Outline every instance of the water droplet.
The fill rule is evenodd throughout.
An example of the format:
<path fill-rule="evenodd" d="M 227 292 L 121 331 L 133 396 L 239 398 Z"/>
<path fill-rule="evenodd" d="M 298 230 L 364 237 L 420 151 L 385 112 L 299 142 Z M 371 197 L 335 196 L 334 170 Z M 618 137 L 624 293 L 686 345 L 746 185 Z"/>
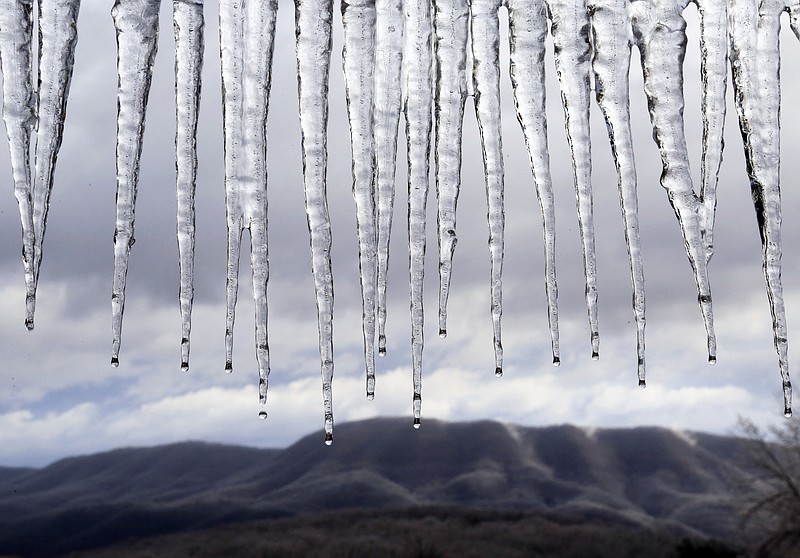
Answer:
<path fill-rule="evenodd" d="M 188 372 L 189 370 L 189 366 L 188 362 L 185 361 L 181 363 L 181 371 L 184 372 Z"/>
<path fill-rule="evenodd" d="M 228 361 L 225 365 L 225 372 L 229 374 L 233 372 L 232 362 Z"/>
<path fill-rule="evenodd" d="M 420 418 L 416 417 L 414 419 L 413 426 L 415 429 L 419 429 L 421 424 L 421 422 Z"/>
<path fill-rule="evenodd" d="M 367 399 L 371 401 L 374 400 L 375 396 L 374 392 L 368 392 L 367 395 Z"/>
<path fill-rule="evenodd" d="M 498 377 L 498 378 L 503 376 L 503 371 L 501 367 L 497 367 L 495 371 L 495 376 Z"/>
<path fill-rule="evenodd" d="M 32 331 L 34 328 L 34 322 L 32 318 L 30 319 L 26 319 L 25 322 L 25 326 L 28 331 Z"/>
<path fill-rule="evenodd" d="M 386 355 L 386 348 L 379 348 L 379 349 L 378 353 L 380 357 L 385 357 Z"/>
<path fill-rule="evenodd" d="M 639 381 L 638 385 L 640 389 L 645 389 L 646 387 L 646 381 L 644 380 L 639 380 Z"/>
<path fill-rule="evenodd" d="M 446 329 L 440 329 L 439 332 L 439 337 L 443 339 L 447 337 L 447 333 Z"/>
<path fill-rule="evenodd" d="M 553 358 L 553 366 L 559 367 L 561 363 L 560 358 L 561 357 L 555 356 Z"/>
<path fill-rule="evenodd" d="M 258 415 L 259 418 L 263 420 L 267 419 L 268 415 L 268 414 L 265 410 L 261 410 Z"/>
<path fill-rule="evenodd" d="M 591 358 L 595 361 L 599 360 L 599 353 L 597 352 L 593 352 Z"/>
<path fill-rule="evenodd" d="M 112 357 L 111 360 L 111 366 L 115 368 L 117 368 L 119 365 L 119 361 L 118 357 Z"/>
<path fill-rule="evenodd" d="M 324 443 L 329 446 L 332 445 L 333 442 L 332 433 L 326 433 L 325 436 Z"/>
<path fill-rule="evenodd" d="M 791 418 L 792 416 L 792 411 L 790 407 L 787 407 L 784 412 L 784 416 L 787 418 Z"/>
<path fill-rule="evenodd" d="M 716 355 L 709 355 L 708 360 L 709 365 L 715 365 L 717 361 Z"/>

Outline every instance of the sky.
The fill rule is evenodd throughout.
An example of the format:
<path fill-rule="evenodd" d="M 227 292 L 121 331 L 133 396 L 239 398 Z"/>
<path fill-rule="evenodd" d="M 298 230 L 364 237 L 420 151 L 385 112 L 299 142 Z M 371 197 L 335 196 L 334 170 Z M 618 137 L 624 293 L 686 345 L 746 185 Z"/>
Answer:
<path fill-rule="evenodd" d="M 280 0 L 268 128 L 270 281 L 268 286 L 271 371 L 267 421 L 260 420 L 247 235 L 244 242 L 232 374 L 225 374 L 225 220 L 217 1 L 206 1 L 206 45 L 198 142 L 197 235 L 191 371 L 181 373 L 175 202 L 173 44 L 170 2 L 162 5 L 159 47 L 147 117 L 119 368 L 110 368 L 115 172 L 116 88 L 115 41 L 109 3 L 83 2 L 74 76 L 46 234 L 34 332 L 25 331 L 19 214 L 13 192 L 7 148 L 0 148 L 0 224 L 0 464 L 42 466 L 61 457 L 125 446 L 154 445 L 189 439 L 280 448 L 324 426 L 315 309 L 303 193 L 294 50 L 294 10 L 291 1 Z M 631 69 L 631 97 L 647 300 L 647 390 L 637 388 L 635 338 L 629 273 L 615 174 L 606 129 L 597 105 L 592 105 L 593 178 L 598 260 L 600 360 L 592 361 L 572 175 L 550 42 L 547 55 L 549 140 L 556 208 L 561 367 L 552 367 L 544 286 L 541 218 L 521 131 L 515 117 L 507 68 L 508 46 L 502 49 L 506 224 L 503 315 L 504 377 L 495 379 L 489 300 L 489 260 L 485 194 L 478 132 L 472 101 L 467 101 L 461 190 L 447 339 L 437 337 L 437 258 L 434 181 L 429 194 L 425 288 L 425 340 L 422 419 L 466 420 L 491 419 L 527 425 L 571 423 L 594 428 L 650 425 L 733 434 L 738 415 L 764 425 L 782 422 L 781 387 L 761 266 L 761 251 L 729 84 L 725 154 L 720 179 L 714 254 L 710 267 L 718 345 L 718 364 L 709 367 L 695 286 L 675 215 L 659 182 L 661 166 L 648 118 L 637 51 Z M 328 192 L 333 235 L 335 377 L 332 391 L 336 423 L 380 416 L 411 417 L 412 392 L 406 226 L 405 155 L 400 151 L 390 264 L 387 357 L 378 360 L 375 401 L 365 398 L 360 296 L 348 126 L 341 68 L 341 14 L 336 6 L 330 94 Z M 791 355 L 800 323 L 799 222 L 790 217 L 800 198 L 791 178 L 799 175 L 800 113 L 800 73 L 784 71 L 783 84 L 784 279 Z M 697 14 L 693 6 L 686 11 L 690 35 L 686 64 L 686 122 L 694 179 L 698 183 L 701 138 Z M 784 21 L 782 48 L 785 69 L 800 57 L 800 48 Z"/>

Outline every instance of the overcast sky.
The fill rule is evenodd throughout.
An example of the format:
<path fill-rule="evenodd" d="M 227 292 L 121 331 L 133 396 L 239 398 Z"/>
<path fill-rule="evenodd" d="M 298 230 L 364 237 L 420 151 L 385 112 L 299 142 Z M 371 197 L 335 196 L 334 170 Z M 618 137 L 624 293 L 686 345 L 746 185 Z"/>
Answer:
<path fill-rule="evenodd" d="M 294 11 L 291 1 L 280 0 L 268 133 L 270 246 L 269 335 L 272 368 L 267 421 L 259 420 L 250 274 L 245 251 L 235 334 L 234 374 L 224 374 L 225 222 L 217 1 L 206 1 L 206 51 L 198 147 L 196 288 L 190 373 L 180 373 L 177 242 L 175 236 L 173 44 L 170 2 L 162 6 L 160 43 L 147 118 L 136 218 L 136 242 L 130 262 L 120 368 L 109 367 L 111 343 L 110 303 L 114 224 L 116 83 L 114 31 L 109 3 L 85 2 L 81 9 L 74 78 L 45 242 L 35 330 L 26 332 L 19 218 L 6 147 L 0 150 L 0 170 L 7 186 L 0 197 L 0 407 L 0 465 L 40 465 L 62 456 L 130 445 L 150 445 L 194 438 L 277 448 L 323 426 L 314 297 L 303 199 L 294 51 Z M 637 52 L 632 67 L 632 103 L 647 300 L 647 390 L 638 390 L 630 279 L 614 170 L 604 122 L 596 105 L 592 106 L 594 185 L 600 306 L 601 359 L 592 362 L 583 292 L 583 272 L 569 156 L 552 57 L 552 44 L 548 44 L 550 154 L 555 187 L 562 366 L 551 366 L 543 274 L 541 217 L 508 82 L 506 46 L 503 51 L 506 234 L 503 331 L 506 376 L 495 379 L 489 306 L 489 264 L 483 172 L 472 100 L 467 102 L 463 177 L 447 339 L 436 336 L 437 285 L 434 187 L 429 196 L 423 418 L 454 420 L 493 419 L 531 425 L 569 422 L 594 427 L 648 425 L 731 433 L 740 414 L 767 425 L 783 419 L 780 383 L 761 268 L 761 253 L 730 88 L 725 153 L 720 182 L 714 257 L 710 266 L 718 341 L 718 365 L 709 367 L 695 288 L 676 218 L 658 181 L 661 169 L 646 110 Z M 405 158 L 400 152 L 389 289 L 388 355 L 378 361 L 376 400 L 365 400 L 354 204 L 351 192 L 349 140 L 341 71 L 341 17 L 337 6 L 331 80 L 328 189 L 334 239 L 335 323 L 334 414 L 337 422 L 390 414 L 411 418 L 410 328 L 407 275 Z M 791 178 L 799 176 L 800 116 L 800 73 L 787 71 L 783 81 L 784 272 L 791 354 L 800 324 L 799 221 L 791 218 L 800 198 Z M 699 180 L 700 137 L 699 62 L 696 9 L 687 9 L 691 35 L 685 69 L 687 84 L 686 118 L 695 180 Z M 800 46 L 784 27 L 784 69 L 800 57 Z"/>

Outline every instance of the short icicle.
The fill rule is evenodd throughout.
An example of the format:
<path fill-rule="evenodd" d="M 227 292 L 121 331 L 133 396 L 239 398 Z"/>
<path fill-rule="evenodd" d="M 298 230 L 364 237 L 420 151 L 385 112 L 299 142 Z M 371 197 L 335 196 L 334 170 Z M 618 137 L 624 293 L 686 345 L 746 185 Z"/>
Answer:
<path fill-rule="evenodd" d="M 702 205 L 694 190 L 689 163 L 689 157 L 684 128 L 683 63 L 686 51 L 686 22 L 682 15 L 684 0 L 645 0 L 632 3 L 631 11 L 632 30 L 640 51 L 644 82 L 654 139 L 658 146 L 662 162 L 661 184 L 664 189 L 679 221 L 686 250 L 694 275 L 698 293 L 698 299 L 706 330 L 708 358 L 709 363 L 716 363 L 716 339 L 714 331 L 711 291 L 707 270 L 706 248 L 701 231 L 701 217 Z"/>
<path fill-rule="evenodd" d="M 195 230 L 195 195 L 198 160 L 196 146 L 197 126 L 200 96 L 204 41 L 203 0 L 173 0 L 173 14 L 175 49 L 176 134 L 176 161 L 177 231 L 180 271 L 180 291 L 179 298 L 182 323 L 181 352 L 181 370 L 189 371 L 189 361 L 192 305 L 193 301 Z"/>
<path fill-rule="evenodd" d="M 590 0 L 588 5 L 592 32 L 594 57 L 592 65 L 595 76 L 596 97 L 606 122 L 618 177 L 618 185 L 633 288 L 633 308 L 637 333 L 637 371 L 639 386 L 646 387 L 645 348 L 645 305 L 644 276 L 638 220 L 637 181 L 630 122 L 629 73 L 631 49 L 628 0 Z"/>
<path fill-rule="evenodd" d="M 267 208 L 266 127 L 271 80 L 271 71 L 278 0 L 258 0 L 247 2 L 236 0 L 221 0 L 219 6 L 223 96 L 223 117 L 225 160 L 225 182 L 228 241 L 226 337 L 226 371 L 231 372 L 235 307 L 237 298 L 240 248 L 244 228 L 249 230 L 251 243 L 251 264 L 255 309 L 255 329 L 256 353 L 259 375 L 259 401 L 264 406 L 267 401 L 269 366 L 269 353 L 267 333 L 267 286 L 269 275 L 267 233 Z M 262 409 L 258 416 L 265 418 L 267 412 Z"/>
<path fill-rule="evenodd" d="M 394 204 L 397 144 L 399 121 L 402 105 L 401 82 L 405 25 L 402 0 L 376 0 L 376 25 L 374 112 L 375 188 L 377 224 L 377 301 L 378 352 L 381 357 L 386 355 L 386 335 L 387 299 L 389 248 Z"/>
<path fill-rule="evenodd" d="M 34 260 L 35 230 L 33 220 L 33 199 L 30 163 L 30 152 L 31 134 L 36 122 L 32 73 L 32 53 L 33 9 L 32 0 L 0 0 L 0 70 L 3 76 L 3 117 L 9 142 L 15 196 L 19 206 L 22 229 L 22 253 L 26 290 L 26 312 L 25 325 L 29 330 L 33 329 L 36 278 Z"/>
<path fill-rule="evenodd" d="M 724 129 L 726 110 L 726 102 L 728 55 L 728 24 L 727 3 L 716 0 L 694 0 L 697 5 L 700 16 L 701 88 L 701 98 L 703 133 L 701 168 L 700 215 L 701 231 L 706 253 L 706 263 L 710 261 L 714 251 L 713 232 L 717 199 L 717 189 L 724 145 Z"/>
<path fill-rule="evenodd" d="M 502 4 L 502 0 L 472 0 L 470 21 L 472 41 L 474 94 L 475 106 L 480 133 L 483 156 L 488 210 L 489 246 L 491 261 L 491 314 L 493 325 L 493 340 L 495 360 L 495 376 L 502 376 L 503 352 L 501 337 L 502 291 L 502 272 L 504 245 L 504 173 L 501 120 L 499 48 L 500 32 L 498 11 Z M 558 354 L 554 344 L 554 358 Z"/>
<path fill-rule="evenodd" d="M 81 0 L 38 0 L 39 51 L 37 112 L 38 116 L 35 155 L 35 168 L 33 189 L 34 263 L 34 290 L 38 284 L 44 237 L 57 157 L 62 141 L 68 96 L 73 71 L 75 50 L 77 42 L 77 21 Z M 33 309 L 30 307 L 29 324 L 33 325 Z"/>
<path fill-rule="evenodd" d="M 295 0 L 296 30 L 296 49 L 305 197 L 312 256 L 312 266 L 317 304 L 324 411 L 325 443 L 331 444 L 333 437 L 332 383 L 334 370 L 333 355 L 333 282 L 330 253 L 331 249 L 331 227 L 327 202 L 327 147 L 328 91 L 332 34 L 333 0 Z"/>
<path fill-rule="evenodd" d="M 374 179 L 373 115 L 375 50 L 375 29 L 376 19 L 375 0 L 342 0 L 342 15 L 344 30 L 343 62 L 352 151 L 353 192 L 356 204 L 359 247 L 359 264 L 362 295 L 362 313 L 367 399 L 373 399 L 375 391 L 375 361 L 377 242 Z"/>
<path fill-rule="evenodd" d="M 787 324 L 781 277 L 781 220 L 780 173 L 780 88 L 779 75 L 780 69 L 779 44 L 780 17 L 785 8 L 784 0 L 730 0 L 729 8 L 730 58 L 736 105 L 755 210 L 763 249 L 763 267 L 772 317 L 774 341 L 783 385 L 784 415 L 791 416 L 791 385 L 789 371 L 787 337 Z"/>
<path fill-rule="evenodd" d="M 134 242 L 134 225 L 135 207 L 146 110 L 152 76 L 152 69 L 157 49 L 160 0 L 116 0 L 112 12 L 117 38 L 118 103 L 116 156 L 117 176 L 116 225 L 114 236 L 114 271 L 112 293 L 112 366 L 118 366 L 125 298 L 125 286 L 130 250 Z"/>
<path fill-rule="evenodd" d="M 433 30 L 430 0 L 407 0 L 404 7 L 406 23 L 405 30 L 405 57 L 403 63 L 403 83 L 408 159 L 408 219 L 409 265 L 411 300 L 412 364 L 413 388 L 413 418 L 415 428 L 420 426 L 422 379 L 422 359 L 424 343 L 423 285 L 424 281 L 424 263 L 426 247 L 426 210 L 429 182 L 433 97 L 433 61 L 432 46 Z"/>
<path fill-rule="evenodd" d="M 443 338 L 447 336 L 447 305 L 450 287 L 454 252 L 457 244 L 456 225 L 456 208 L 461 184 L 462 138 L 464 111 L 467 94 L 466 72 L 470 7 L 467 0 L 434 0 L 434 13 L 436 71 L 435 112 L 436 116 L 435 149 L 435 168 L 437 203 L 437 222 L 439 254 L 439 336 Z"/>
<path fill-rule="evenodd" d="M 545 263 L 545 281 L 553 364 L 560 365 L 556 270 L 555 265 L 555 210 L 547 140 L 547 124 L 545 106 L 545 75 L 544 62 L 547 27 L 547 6 L 540 0 L 508 0 L 510 36 L 511 77 L 517 114 L 526 142 L 537 195 L 542 213 Z"/>
<path fill-rule="evenodd" d="M 587 307 L 592 355 L 593 360 L 599 357 L 598 294 L 591 174 L 590 99 L 591 47 L 589 36 L 589 17 L 584 0 L 548 0 L 550 14 L 556 72 L 559 78 L 567 139 L 570 148 L 576 195 L 576 204 L 583 256 L 585 283 L 585 296 Z"/>

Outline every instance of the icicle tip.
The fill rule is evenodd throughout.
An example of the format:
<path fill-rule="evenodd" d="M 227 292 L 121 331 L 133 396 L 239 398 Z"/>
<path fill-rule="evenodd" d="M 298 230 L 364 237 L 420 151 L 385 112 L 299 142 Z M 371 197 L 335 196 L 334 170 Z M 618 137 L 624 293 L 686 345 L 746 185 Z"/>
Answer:
<path fill-rule="evenodd" d="M 556 367 L 560 366 L 561 362 L 560 357 L 554 354 L 552 364 Z"/>
<path fill-rule="evenodd" d="M 495 376 L 499 378 L 503 376 L 503 372 L 502 367 L 496 367 L 495 372 Z"/>
<path fill-rule="evenodd" d="M 183 361 L 181 364 L 180 368 L 182 372 L 187 373 L 188 373 L 189 369 L 189 364 L 187 361 Z"/>
<path fill-rule="evenodd" d="M 447 333 L 446 329 L 440 329 L 439 332 L 439 337 L 443 339 L 447 337 Z"/>
<path fill-rule="evenodd" d="M 643 390 L 646 389 L 646 382 L 644 379 L 640 379 L 638 383 L 638 387 Z"/>
<path fill-rule="evenodd" d="M 225 365 L 225 371 L 227 374 L 231 374 L 233 370 L 232 363 L 231 361 L 227 361 Z"/>
<path fill-rule="evenodd" d="M 421 425 L 421 420 L 419 417 L 415 417 L 413 420 L 413 428 L 415 429 L 419 429 Z"/>
<path fill-rule="evenodd" d="M 591 357 L 592 360 L 597 361 L 599 360 L 599 352 L 595 351 L 593 351 Z"/>
<path fill-rule="evenodd" d="M 333 438 L 332 433 L 327 432 L 325 433 L 324 444 L 330 446 L 333 442 Z"/>
<path fill-rule="evenodd" d="M 116 368 L 119 367 L 119 359 L 117 356 L 113 356 L 110 363 L 112 367 Z"/>

